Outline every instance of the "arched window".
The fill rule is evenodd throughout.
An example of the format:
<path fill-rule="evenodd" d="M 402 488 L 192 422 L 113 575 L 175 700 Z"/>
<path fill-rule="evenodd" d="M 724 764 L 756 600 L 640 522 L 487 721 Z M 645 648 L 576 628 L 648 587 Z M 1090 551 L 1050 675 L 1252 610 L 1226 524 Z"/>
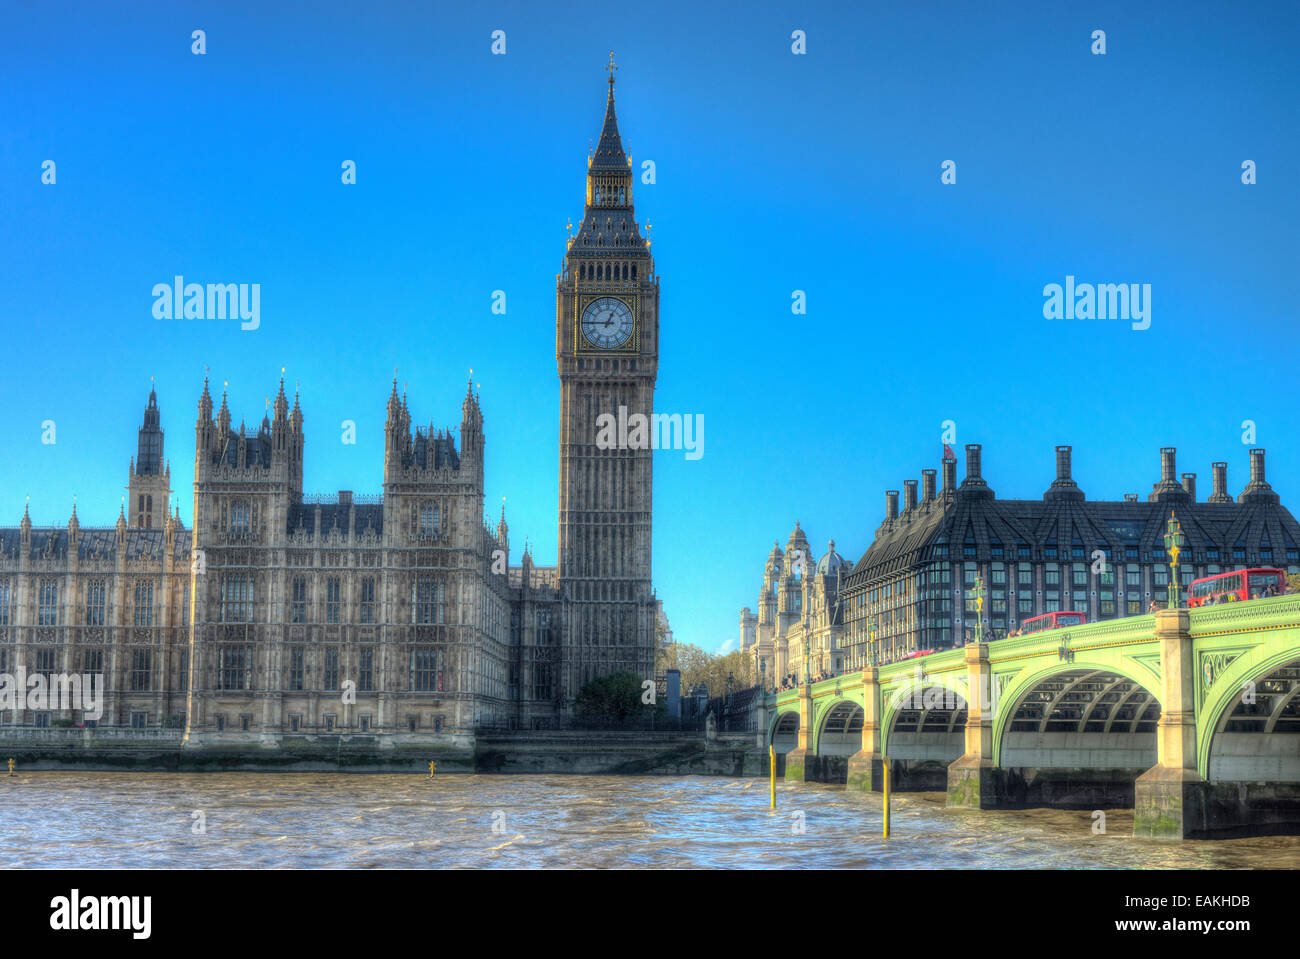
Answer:
<path fill-rule="evenodd" d="M 438 536 L 440 517 L 438 507 L 431 503 L 426 502 L 420 506 L 419 532 L 420 536 Z"/>
<path fill-rule="evenodd" d="M 134 593 L 134 625 L 138 627 L 147 627 L 153 625 L 153 585 L 146 582 L 141 582 L 136 585 Z"/>

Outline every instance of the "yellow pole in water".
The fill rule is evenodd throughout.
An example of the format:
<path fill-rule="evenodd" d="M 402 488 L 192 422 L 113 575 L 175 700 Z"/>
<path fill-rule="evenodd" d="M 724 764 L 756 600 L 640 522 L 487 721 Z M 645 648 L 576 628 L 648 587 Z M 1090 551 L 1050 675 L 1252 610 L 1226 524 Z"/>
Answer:
<path fill-rule="evenodd" d="M 436 768 L 436 762 L 430 761 L 428 765 L 430 778 L 434 777 L 434 771 Z"/>
<path fill-rule="evenodd" d="M 14 759 L 10 758 L 8 761 L 9 776 L 14 776 L 14 769 L 16 764 Z"/>
<path fill-rule="evenodd" d="M 889 781 L 889 763 L 887 757 L 882 757 L 883 781 L 883 838 L 889 838 L 890 832 L 890 804 Z"/>
<path fill-rule="evenodd" d="M 769 750 L 770 782 L 770 808 L 775 810 L 775 759 L 774 746 L 770 745 Z"/>

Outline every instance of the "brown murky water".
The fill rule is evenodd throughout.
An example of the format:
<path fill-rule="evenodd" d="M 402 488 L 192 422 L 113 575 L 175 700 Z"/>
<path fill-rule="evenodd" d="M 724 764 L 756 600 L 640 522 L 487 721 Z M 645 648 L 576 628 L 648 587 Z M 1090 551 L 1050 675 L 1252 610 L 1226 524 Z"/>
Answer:
<path fill-rule="evenodd" d="M 467 775 L 211 774 L 31 772 L 0 780 L 0 867 L 129 868 L 583 867 L 692 868 L 1194 868 L 1217 869 L 1300 868 L 1300 836 L 1170 843 L 1133 839 L 1131 811 L 1107 811 L 1106 834 L 1094 836 L 1092 813 L 1049 810 L 974 812 L 945 809 L 939 792 L 894 796 L 891 839 L 881 839 L 881 798 L 835 787 L 777 784 L 778 810 L 769 812 L 767 781 L 713 777 L 490 776 Z"/>

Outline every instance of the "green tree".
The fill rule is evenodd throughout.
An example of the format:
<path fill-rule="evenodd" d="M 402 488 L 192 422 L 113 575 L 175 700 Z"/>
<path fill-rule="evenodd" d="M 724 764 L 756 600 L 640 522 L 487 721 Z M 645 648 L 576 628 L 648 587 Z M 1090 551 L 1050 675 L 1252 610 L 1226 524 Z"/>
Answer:
<path fill-rule="evenodd" d="M 650 715 L 658 710 L 643 703 L 643 680 L 633 672 L 625 670 L 593 679 L 582 688 L 575 701 L 575 714 L 582 717 L 620 722 L 630 717 L 640 714 Z"/>
<path fill-rule="evenodd" d="M 752 655 L 739 651 L 718 655 L 691 644 L 676 643 L 659 651 L 656 663 L 656 670 L 679 669 L 681 676 L 681 688 L 684 695 L 701 683 L 706 686 L 711 696 L 720 696 L 726 693 L 728 676 L 733 677 L 733 688 L 737 690 L 751 686 L 756 682 Z"/>

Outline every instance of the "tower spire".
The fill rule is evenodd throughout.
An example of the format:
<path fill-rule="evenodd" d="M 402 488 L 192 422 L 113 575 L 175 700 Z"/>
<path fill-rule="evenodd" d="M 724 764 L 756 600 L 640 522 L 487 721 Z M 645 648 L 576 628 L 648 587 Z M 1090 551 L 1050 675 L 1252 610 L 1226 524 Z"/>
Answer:
<path fill-rule="evenodd" d="M 594 153 L 589 161 L 592 171 L 601 170 L 622 173 L 627 173 L 629 163 L 620 138 L 615 107 L 614 88 L 614 72 L 617 68 L 611 50 L 610 61 L 606 69 L 609 71 L 607 105 L 601 134 Z"/>

